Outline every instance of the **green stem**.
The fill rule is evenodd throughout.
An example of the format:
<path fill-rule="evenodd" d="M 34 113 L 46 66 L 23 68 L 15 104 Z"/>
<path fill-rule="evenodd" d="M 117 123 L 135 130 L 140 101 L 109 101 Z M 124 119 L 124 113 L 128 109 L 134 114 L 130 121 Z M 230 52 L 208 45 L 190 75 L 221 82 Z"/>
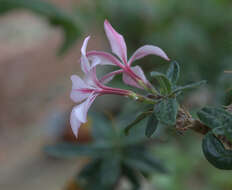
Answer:
<path fill-rule="evenodd" d="M 131 93 L 129 95 L 130 98 L 136 101 L 148 104 L 156 104 L 157 102 L 158 101 L 153 101 L 155 100 L 149 98 L 136 93 L 131 91 Z"/>

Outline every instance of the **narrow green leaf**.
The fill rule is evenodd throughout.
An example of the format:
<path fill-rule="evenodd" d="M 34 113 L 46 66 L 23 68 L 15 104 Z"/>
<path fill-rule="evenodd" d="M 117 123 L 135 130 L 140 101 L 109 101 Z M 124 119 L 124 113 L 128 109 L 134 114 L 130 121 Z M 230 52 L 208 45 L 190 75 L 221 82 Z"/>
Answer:
<path fill-rule="evenodd" d="M 91 161 L 85 166 L 83 168 L 80 172 L 78 176 L 76 178 L 77 183 L 81 186 L 82 189 L 95 190 L 101 190 L 106 189 L 101 183 L 99 172 L 101 166 L 102 160 L 98 159 L 95 159 Z"/>
<path fill-rule="evenodd" d="M 126 176 L 132 185 L 133 186 L 133 190 L 139 190 L 141 185 L 140 184 L 140 180 L 136 172 L 133 168 L 129 167 L 124 164 L 122 168 L 122 175 Z"/>
<path fill-rule="evenodd" d="M 196 88 L 207 83 L 206 82 L 204 79 L 203 81 L 201 81 L 193 83 L 183 86 L 178 87 L 171 93 L 174 94 L 180 91 L 187 90 L 194 88 Z"/>
<path fill-rule="evenodd" d="M 154 133 L 157 128 L 159 122 L 154 113 L 149 117 L 147 124 L 145 134 L 147 137 L 151 137 L 153 133 Z"/>
<path fill-rule="evenodd" d="M 203 152 L 207 160 L 215 167 L 219 169 L 228 170 L 232 170 L 232 151 L 226 150 L 223 145 L 212 133 L 208 133 L 204 138 L 202 144 L 202 146 Z"/>
<path fill-rule="evenodd" d="M 156 105 L 155 104 L 154 112 L 156 116 L 157 119 L 162 123 L 169 125 L 174 125 L 176 124 L 176 120 L 178 109 L 178 103 L 176 99 L 174 98 L 166 98 L 168 99 L 163 99 L 161 102 Z"/>
<path fill-rule="evenodd" d="M 118 180 L 118 179 L 120 176 L 120 159 L 119 161 L 118 156 L 115 156 L 111 155 L 109 159 L 109 157 L 104 158 L 101 164 L 100 173 L 101 183 L 105 186 L 111 186 L 115 185 Z"/>
<path fill-rule="evenodd" d="M 166 76 L 166 75 L 163 74 L 155 71 L 153 71 L 152 73 L 151 71 L 151 76 L 155 78 L 158 81 L 161 88 L 161 93 L 165 95 L 169 94 L 170 93 L 171 93 L 172 86 L 170 81 L 169 80 Z"/>
<path fill-rule="evenodd" d="M 129 133 L 129 130 L 138 123 L 144 119 L 149 115 L 152 114 L 152 111 L 146 111 L 148 112 L 144 112 L 138 115 L 134 121 L 127 126 L 124 130 L 126 135 L 130 134 Z"/>
<path fill-rule="evenodd" d="M 99 170 L 101 164 L 101 160 L 99 159 L 95 159 L 91 161 L 86 165 L 82 168 L 78 176 L 79 178 L 83 178 L 84 179 L 89 177 L 95 172 Z"/>
<path fill-rule="evenodd" d="M 171 63 L 167 71 L 166 75 L 169 80 L 173 85 L 177 85 L 176 84 L 179 78 L 180 72 L 180 68 L 179 64 L 175 61 L 171 62 Z"/>
<path fill-rule="evenodd" d="M 144 149 L 146 148 L 139 149 L 141 148 L 135 148 L 132 150 L 127 150 L 127 153 L 125 158 L 123 161 L 126 165 L 135 169 L 139 170 L 139 171 L 148 173 L 152 173 L 155 171 L 162 173 L 167 173 L 167 171 L 160 161 L 159 161 L 147 150 Z"/>
<path fill-rule="evenodd" d="M 63 44 L 59 51 L 59 55 L 64 53 L 75 43 L 79 36 L 80 36 L 81 32 L 79 25 L 78 25 L 74 15 L 66 12 L 60 9 L 51 3 L 45 1 L 39 0 L 0 0 L 0 14 L 3 14 L 9 11 L 11 11 L 17 9 L 24 9 L 32 11 L 37 14 L 44 17 L 49 20 L 50 23 L 55 26 L 60 26 L 63 30 L 65 37 Z"/>
<path fill-rule="evenodd" d="M 53 156 L 61 158 L 73 158 L 81 156 L 87 156 L 98 157 L 101 155 L 103 156 L 103 153 L 108 150 L 112 148 L 111 147 L 107 145 L 107 146 L 104 144 L 73 144 L 65 143 L 55 144 L 57 145 L 46 146 L 44 149 L 45 152 L 50 155 Z M 101 154 L 99 154 L 100 152 Z"/>

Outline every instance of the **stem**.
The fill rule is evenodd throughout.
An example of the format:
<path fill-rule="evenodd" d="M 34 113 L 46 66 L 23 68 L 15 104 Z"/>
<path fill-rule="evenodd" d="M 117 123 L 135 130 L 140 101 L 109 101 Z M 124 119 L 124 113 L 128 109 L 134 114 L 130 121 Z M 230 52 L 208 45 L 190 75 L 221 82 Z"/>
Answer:
<path fill-rule="evenodd" d="M 185 110 L 183 108 L 179 108 L 177 117 L 176 128 L 179 131 L 185 131 L 189 129 L 190 129 L 197 133 L 202 135 L 206 135 L 210 130 L 211 132 L 211 128 L 210 128 L 196 119 L 193 119 L 191 115 Z M 227 140 L 225 136 L 217 135 L 217 138 L 221 140 L 221 141 L 228 149 L 232 149 L 232 144 L 231 142 Z"/>
<path fill-rule="evenodd" d="M 128 97 L 136 101 L 148 104 L 155 104 L 158 102 L 154 100 L 149 98 L 136 93 L 131 91 L 128 96 L 130 96 Z"/>

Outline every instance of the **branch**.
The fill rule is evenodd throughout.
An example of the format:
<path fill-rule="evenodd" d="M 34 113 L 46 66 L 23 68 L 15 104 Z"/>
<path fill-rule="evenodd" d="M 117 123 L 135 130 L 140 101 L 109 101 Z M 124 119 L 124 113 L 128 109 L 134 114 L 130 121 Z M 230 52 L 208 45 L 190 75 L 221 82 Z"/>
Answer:
<path fill-rule="evenodd" d="M 178 131 L 181 132 L 185 131 L 189 129 L 193 130 L 195 132 L 200 134 L 205 135 L 212 129 L 202 123 L 198 120 L 197 119 L 193 119 L 191 115 L 188 111 L 183 108 L 179 108 L 177 118 L 176 126 L 175 126 Z M 232 143 L 228 140 L 227 140 L 225 136 L 218 135 L 217 137 L 224 145 L 227 149 L 232 149 Z M 231 111 L 229 108 L 228 111 Z M 230 107 L 232 107 L 231 105 Z"/>

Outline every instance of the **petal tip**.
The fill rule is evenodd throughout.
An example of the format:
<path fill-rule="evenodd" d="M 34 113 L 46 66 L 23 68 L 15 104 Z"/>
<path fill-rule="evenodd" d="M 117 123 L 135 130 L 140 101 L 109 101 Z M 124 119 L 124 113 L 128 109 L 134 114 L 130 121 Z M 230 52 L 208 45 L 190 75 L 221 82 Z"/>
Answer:
<path fill-rule="evenodd" d="M 87 36 L 84 40 L 81 50 L 81 54 L 85 56 L 86 54 L 86 50 L 88 42 L 90 38 L 90 36 Z"/>
<path fill-rule="evenodd" d="M 110 25 L 109 21 L 106 19 L 104 21 L 104 25 Z"/>
<path fill-rule="evenodd" d="M 71 75 L 70 77 L 70 81 L 71 79 L 73 81 L 76 77 L 76 75 Z"/>

